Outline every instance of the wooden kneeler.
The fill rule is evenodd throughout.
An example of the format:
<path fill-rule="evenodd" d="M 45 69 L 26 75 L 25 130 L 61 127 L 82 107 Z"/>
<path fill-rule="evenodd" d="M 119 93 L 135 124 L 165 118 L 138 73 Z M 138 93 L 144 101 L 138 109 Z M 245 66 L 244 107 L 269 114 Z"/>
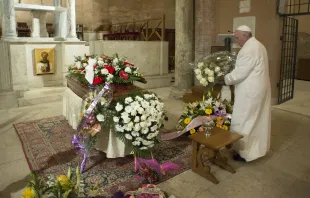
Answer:
<path fill-rule="evenodd" d="M 209 161 L 214 164 L 232 173 L 236 172 L 228 163 L 228 159 L 220 154 L 220 149 L 227 147 L 228 148 L 235 142 L 244 137 L 238 133 L 227 131 L 216 127 L 211 130 L 211 136 L 207 137 L 204 133 L 196 133 L 188 137 L 192 140 L 193 148 L 192 167 L 192 171 L 214 183 L 218 184 L 219 182 L 215 176 L 211 172 L 211 168 L 209 165 L 205 165 L 202 160 L 202 154 L 206 153 Z"/>

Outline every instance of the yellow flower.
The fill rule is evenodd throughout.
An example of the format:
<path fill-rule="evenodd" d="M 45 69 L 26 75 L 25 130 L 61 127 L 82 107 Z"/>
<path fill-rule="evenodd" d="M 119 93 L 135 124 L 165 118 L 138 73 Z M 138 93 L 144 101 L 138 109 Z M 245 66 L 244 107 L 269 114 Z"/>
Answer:
<path fill-rule="evenodd" d="M 224 126 L 224 130 L 229 130 L 229 127 L 225 125 Z"/>
<path fill-rule="evenodd" d="M 35 194 L 34 190 L 30 187 L 27 187 L 23 192 L 22 198 L 35 198 Z"/>
<path fill-rule="evenodd" d="M 190 130 L 190 134 L 194 134 L 196 131 L 194 128 Z"/>
<path fill-rule="evenodd" d="M 223 127 L 219 124 L 217 124 L 216 127 L 220 128 Z"/>
<path fill-rule="evenodd" d="M 209 109 L 209 108 L 205 110 L 205 112 L 207 115 L 211 115 L 212 113 L 212 109 Z"/>
<path fill-rule="evenodd" d="M 184 124 L 188 125 L 191 121 L 191 119 L 190 118 L 186 118 L 184 121 Z"/>
<path fill-rule="evenodd" d="M 218 118 L 217 116 L 217 121 L 223 120 L 223 117 L 219 116 Z"/>
<path fill-rule="evenodd" d="M 61 175 L 57 177 L 57 181 L 60 183 L 61 187 L 65 190 L 67 190 L 71 188 L 71 183 L 67 177 L 66 175 Z"/>

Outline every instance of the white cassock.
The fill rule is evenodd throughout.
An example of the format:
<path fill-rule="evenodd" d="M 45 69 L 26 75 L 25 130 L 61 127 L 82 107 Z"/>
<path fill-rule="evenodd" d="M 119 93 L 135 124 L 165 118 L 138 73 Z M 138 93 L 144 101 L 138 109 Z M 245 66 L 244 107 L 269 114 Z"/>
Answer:
<path fill-rule="evenodd" d="M 225 83 L 228 85 L 235 85 L 235 100 L 232 117 L 231 130 L 243 134 L 244 138 L 234 144 L 233 149 L 237 151 L 241 157 L 242 157 L 248 162 L 266 155 L 270 147 L 271 114 L 271 91 L 269 75 L 268 56 L 265 47 L 252 36 L 244 45 L 238 54 L 235 69 L 230 73 L 225 76 Z"/>

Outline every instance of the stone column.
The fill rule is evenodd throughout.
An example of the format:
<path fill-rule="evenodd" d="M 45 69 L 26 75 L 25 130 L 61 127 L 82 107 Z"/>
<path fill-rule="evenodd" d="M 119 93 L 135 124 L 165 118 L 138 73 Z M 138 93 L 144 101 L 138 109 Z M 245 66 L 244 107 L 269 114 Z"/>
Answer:
<path fill-rule="evenodd" d="M 32 19 L 32 28 L 31 37 L 38 38 L 40 37 L 40 11 L 32 11 L 31 13 L 33 18 Z"/>
<path fill-rule="evenodd" d="M 215 44 L 216 38 L 216 0 L 195 0 L 195 61 L 196 63 L 204 57 L 210 54 L 211 52 L 211 46 Z M 199 81 L 197 80 L 195 76 L 194 77 L 195 81 L 195 85 L 199 85 Z"/>
<path fill-rule="evenodd" d="M 54 15 L 54 23 L 55 37 L 59 37 L 60 35 L 60 30 L 59 23 L 60 17 L 60 13 L 55 12 Z M 60 0 L 54 0 L 54 6 L 57 7 L 61 7 L 61 3 Z"/>
<path fill-rule="evenodd" d="M 194 45 L 193 36 L 194 36 L 193 29 L 193 0 L 176 0 L 175 25 L 175 33 L 176 31 L 175 38 L 176 38 L 175 43 L 175 85 L 172 87 L 170 97 L 178 99 L 182 98 L 184 93 L 191 89 L 193 84 L 193 69 L 190 64 L 193 62 L 193 43 Z"/>
<path fill-rule="evenodd" d="M 15 39 L 17 38 L 16 27 L 15 12 L 14 3 L 15 5 L 14 0 L 4 0 L 6 1 L 2 1 L 2 7 L 1 5 L 2 13 L 2 37 L 4 40 L 7 39 Z"/>
<path fill-rule="evenodd" d="M 69 32 L 67 38 L 74 39 L 75 41 L 75 39 L 79 40 L 77 39 L 76 28 L 76 19 L 75 4 L 75 0 L 67 0 L 67 3 L 68 7 L 67 5 L 68 15 L 68 20 Z"/>
<path fill-rule="evenodd" d="M 46 15 L 47 13 L 43 11 L 40 13 L 40 37 L 49 37 L 46 26 Z"/>

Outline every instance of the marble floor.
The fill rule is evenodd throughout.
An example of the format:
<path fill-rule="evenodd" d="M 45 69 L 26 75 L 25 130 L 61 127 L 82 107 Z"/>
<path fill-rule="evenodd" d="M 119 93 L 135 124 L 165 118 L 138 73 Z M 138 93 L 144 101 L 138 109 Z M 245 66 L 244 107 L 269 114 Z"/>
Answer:
<path fill-rule="evenodd" d="M 248 164 L 229 161 L 236 169 L 238 173 L 232 174 L 213 166 L 214 175 L 219 179 L 220 183 L 216 185 L 208 181 L 189 170 L 159 185 L 164 190 L 178 198 L 247 198 L 251 197 L 264 198 L 310 198 L 310 192 L 310 117 L 299 113 L 289 113 L 290 109 L 282 108 L 278 106 L 272 108 L 272 142 L 271 149 L 267 156 L 254 162 Z M 60 115 L 62 114 L 62 102 L 54 102 L 54 103 L 17 108 L 5 110 L 0 110 L 0 177 L 0 198 L 21 197 L 22 189 L 26 186 L 29 176 L 30 171 L 23 153 L 20 142 L 12 124 L 32 120 Z M 169 88 L 162 88 L 154 90 L 164 100 L 167 112 L 170 120 L 166 127 L 172 129 L 183 109 L 181 101 L 177 101 L 169 98 Z M 305 112 L 310 112 L 310 105 L 299 109 Z M 294 105 L 299 106 L 298 101 Z"/>

